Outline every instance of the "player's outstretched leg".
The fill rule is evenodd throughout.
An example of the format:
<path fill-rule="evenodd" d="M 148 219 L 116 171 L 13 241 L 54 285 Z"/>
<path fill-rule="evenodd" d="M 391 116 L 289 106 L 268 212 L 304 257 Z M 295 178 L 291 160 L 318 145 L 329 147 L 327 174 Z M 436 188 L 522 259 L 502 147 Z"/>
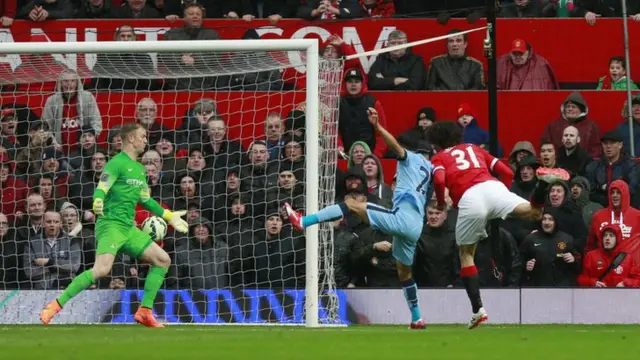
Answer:
<path fill-rule="evenodd" d="M 145 280 L 143 298 L 140 306 L 134 316 L 134 320 L 139 323 L 148 327 L 159 328 L 165 327 L 158 322 L 154 315 L 152 310 L 155 298 L 167 274 L 171 261 L 167 253 L 155 243 L 151 243 L 143 252 L 141 259 L 152 265 Z"/>
<path fill-rule="evenodd" d="M 397 271 L 399 279 L 402 283 L 404 295 L 411 314 L 411 322 L 409 328 L 412 329 L 423 329 L 426 327 L 426 323 L 422 320 L 419 306 L 417 285 L 412 275 L 411 267 L 404 264 L 398 260 L 397 263 Z"/>
<path fill-rule="evenodd" d="M 334 221 L 340 219 L 350 211 L 344 202 L 343 203 L 335 204 L 326 207 L 313 214 L 303 216 L 292 208 L 289 203 L 284 203 L 284 209 L 292 225 L 301 231 L 302 231 L 308 227 L 320 223 Z"/>
<path fill-rule="evenodd" d="M 46 305 L 44 309 L 40 313 L 40 319 L 42 323 L 46 325 L 50 323 L 55 315 L 61 311 L 63 306 L 70 300 L 84 290 L 90 287 L 96 280 L 109 274 L 115 258 L 113 254 L 106 253 L 104 254 L 97 255 L 95 263 L 93 268 L 85 271 L 75 278 L 59 297 Z"/>
<path fill-rule="evenodd" d="M 478 272 L 474 262 L 476 244 L 471 245 L 459 245 L 459 254 L 461 266 L 461 271 L 460 275 L 471 303 L 473 314 L 468 324 L 468 329 L 473 329 L 489 318 L 483 307 L 480 291 Z"/>

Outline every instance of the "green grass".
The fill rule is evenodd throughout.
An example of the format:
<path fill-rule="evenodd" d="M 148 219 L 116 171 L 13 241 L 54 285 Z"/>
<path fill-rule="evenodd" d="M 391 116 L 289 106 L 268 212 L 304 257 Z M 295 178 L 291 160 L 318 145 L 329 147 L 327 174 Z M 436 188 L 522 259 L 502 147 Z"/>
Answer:
<path fill-rule="evenodd" d="M 150 329 L 130 325 L 54 326 L 0 326 L 0 358 L 15 360 L 39 359 L 44 360 L 100 359 L 117 360 L 154 360 L 167 359 L 186 360 L 207 359 L 296 360 L 319 359 L 328 360 L 389 359 L 492 359 L 543 360 L 560 359 L 595 360 L 616 359 L 640 359 L 640 326 L 567 326 L 557 325 L 535 326 L 485 326 L 469 332 L 464 326 L 430 326 L 426 331 L 408 331 L 406 327 L 388 326 L 354 326 L 346 328 L 309 329 L 296 327 L 204 326 L 173 326 L 163 329 Z"/>

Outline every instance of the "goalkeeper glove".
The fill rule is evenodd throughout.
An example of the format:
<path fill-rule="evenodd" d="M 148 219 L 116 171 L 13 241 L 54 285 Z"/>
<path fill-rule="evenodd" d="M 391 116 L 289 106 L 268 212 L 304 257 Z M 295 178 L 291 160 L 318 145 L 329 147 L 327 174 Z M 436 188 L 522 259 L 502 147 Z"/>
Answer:
<path fill-rule="evenodd" d="M 103 208 L 104 202 L 102 199 L 98 198 L 96 198 L 93 202 L 93 211 L 96 216 L 102 216 L 103 214 Z"/>
<path fill-rule="evenodd" d="M 182 210 L 173 212 L 165 209 L 163 215 L 163 219 L 169 223 L 173 228 L 182 233 L 188 233 L 188 224 L 185 220 L 180 217 L 183 216 L 188 212 L 186 210 Z"/>

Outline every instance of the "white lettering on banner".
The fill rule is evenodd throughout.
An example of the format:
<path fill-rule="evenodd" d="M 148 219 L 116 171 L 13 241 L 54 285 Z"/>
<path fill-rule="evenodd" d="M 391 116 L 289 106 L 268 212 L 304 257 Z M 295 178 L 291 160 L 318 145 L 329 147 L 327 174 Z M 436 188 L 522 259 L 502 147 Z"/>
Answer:
<path fill-rule="evenodd" d="M 85 36 L 85 42 L 98 42 L 97 35 L 97 28 L 85 28 L 84 32 Z M 88 69 L 93 69 L 97 60 L 97 54 L 93 53 L 84 53 L 85 64 Z"/>
<path fill-rule="evenodd" d="M 363 53 L 370 50 L 364 49 L 364 48 L 356 28 L 354 27 L 343 27 L 343 40 L 348 44 L 353 46 L 356 53 Z M 375 44 L 374 50 L 380 50 L 385 46 L 390 33 L 396 30 L 396 27 L 389 27 L 385 26 L 380 33 L 378 39 Z M 367 74 L 377 57 L 376 55 L 368 57 L 360 57 L 359 59 L 364 70 Z"/>
<path fill-rule="evenodd" d="M 11 55 L 0 56 L 0 63 L 5 63 L 10 65 L 12 72 L 21 64 L 21 60 L 19 55 L 15 54 L 9 54 Z M 0 29 L 0 43 L 13 43 L 14 39 L 10 30 L 8 29 Z"/>
<path fill-rule="evenodd" d="M 145 35 L 144 41 L 158 41 L 158 36 L 167 32 L 171 27 L 138 27 L 134 29 L 135 35 Z M 150 53 L 150 56 L 155 70 L 157 67 L 157 53 Z"/>

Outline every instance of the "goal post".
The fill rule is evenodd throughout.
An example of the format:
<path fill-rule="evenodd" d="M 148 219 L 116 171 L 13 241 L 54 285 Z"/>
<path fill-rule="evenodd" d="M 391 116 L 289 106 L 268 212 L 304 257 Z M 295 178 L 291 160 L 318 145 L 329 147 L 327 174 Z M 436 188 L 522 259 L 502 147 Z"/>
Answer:
<path fill-rule="evenodd" d="M 305 94 L 305 169 L 306 173 L 305 192 L 305 213 L 314 213 L 321 207 L 333 203 L 335 195 L 334 189 L 337 160 L 337 112 L 339 101 L 339 91 L 343 65 L 342 60 L 327 60 L 320 57 L 318 39 L 294 39 L 289 40 L 243 40 L 143 41 L 134 43 L 117 41 L 99 42 L 52 42 L 0 43 L 0 55 L 49 54 L 92 54 L 143 53 L 205 53 L 220 54 L 257 52 L 274 61 L 259 62 L 249 69 L 222 66 L 204 70 L 216 76 L 225 71 L 229 74 L 236 72 L 269 70 L 289 68 L 304 68 L 306 85 Z M 310 227 L 306 231 L 305 264 L 305 293 L 304 324 L 309 327 L 317 327 L 327 323 L 339 324 L 340 320 L 323 321 L 319 318 L 321 297 L 320 292 L 336 290 L 332 270 L 327 268 L 332 266 L 332 228 L 328 225 Z M 300 63 L 284 60 L 289 52 L 299 52 L 305 55 L 292 58 L 300 59 Z M 83 74 L 79 69 L 75 69 L 83 79 L 92 76 L 90 72 Z M 333 298 L 327 306 L 338 307 L 338 301 Z M 19 79 L 34 81 L 51 81 L 55 79 Z M 326 312 L 336 315 L 338 311 L 334 308 Z M 156 73 L 157 79 L 162 79 L 166 74 Z M 169 75 L 169 77 L 185 77 L 185 74 Z M 280 56 L 274 56 L 269 52 L 277 52 Z M 123 74 L 124 78 L 132 75 Z"/>

